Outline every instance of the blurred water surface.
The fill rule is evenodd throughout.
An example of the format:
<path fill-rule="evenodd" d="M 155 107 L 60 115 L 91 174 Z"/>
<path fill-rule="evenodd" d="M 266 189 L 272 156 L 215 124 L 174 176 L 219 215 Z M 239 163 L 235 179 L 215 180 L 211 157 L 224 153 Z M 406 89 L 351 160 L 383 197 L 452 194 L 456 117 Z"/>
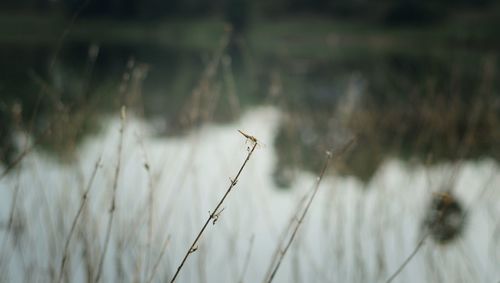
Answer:
<path fill-rule="evenodd" d="M 500 179 L 498 164 L 489 158 L 478 162 L 448 163 L 434 166 L 410 165 L 393 159 L 384 162 L 370 182 L 364 183 L 352 177 L 345 177 L 335 174 L 325 179 L 299 236 L 277 276 L 276 282 L 321 282 L 342 281 L 349 282 L 384 281 L 410 254 L 425 231 L 422 225 L 433 195 L 451 182 L 454 195 L 467 211 L 466 225 L 462 234 L 451 243 L 440 244 L 429 238 L 422 249 L 398 279 L 405 282 L 472 282 L 485 282 L 496 280 L 500 275 L 496 266 L 498 262 L 498 186 Z M 154 277 L 160 282 L 170 277 L 206 217 L 221 196 L 247 153 L 248 143 L 235 130 L 244 129 L 255 134 L 264 145 L 272 143 L 284 114 L 275 108 L 261 107 L 245 113 L 239 121 L 222 126 L 209 124 L 182 137 L 154 137 L 152 128 L 143 120 L 130 116 L 126 122 L 122 160 L 117 193 L 117 206 L 109 250 L 104 267 L 104 281 L 135 281 L 149 277 L 168 237 L 170 241 Z M 103 153 L 102 165 L 98 170 L 71 247 L 66 280 L 82 283 L 95 274 L 109 214 L 120 124 L 119 118 L 109 117 L 100 135 L 89 138 L 79 147 L 75 164 L 67 165 L 40 151 L 30 154 L 18 169 L 1 182 L 3 228 L 13 212 L 12 234 L 2 230 L 2 279 L 10 282 L 52 281 L 58 272 L 64 242 L 81 200 L 81 196 L 98 156 Z M 302 196 L 308 192 L 316 178 L 314 174 L 299 171 L 288 191 L 279 190 L 273 179 L 273 172 L 278 160 L 277 151 L 271 146 L 261 146 L 256 151 L 224 208 L 220 221 L 210 228 L 180 276 L 183 282 L 233 282 L 241 277 L 246 255 L 251 250 L 249 265 L 243 280 L 250 282 L 262 280 L 282 231 L 290 220 Z M 14 211 L 10 213 L 14 193 L 18 193 Z M 145 162 L 151 170 L 150 176 L 144 166 Z M 149 235 L 149 216 L 153 227 Z"/>

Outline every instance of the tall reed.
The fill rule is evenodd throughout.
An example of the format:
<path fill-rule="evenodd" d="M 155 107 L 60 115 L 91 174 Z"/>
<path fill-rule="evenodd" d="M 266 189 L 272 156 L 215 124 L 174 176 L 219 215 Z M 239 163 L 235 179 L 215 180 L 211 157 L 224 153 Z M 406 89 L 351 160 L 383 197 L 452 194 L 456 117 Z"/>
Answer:
<path fill-rule="evenodd" d="M 63 256 L 61 261 L 60 268 L 59 276 L 57 282 L 61 282 L 63 276 L 65 265 L 67 261 L 69 246 L 76 227 L 79 219 L 87 203 L 88 197 L 94 181 L 97 172 L 101 164 L 101 157 L 99 157 L 95 164 L 94 168 L 92 172 L 86 188 L 82 197 L 79 208 L 72 222 L 72 224 L 64 245 Z"/>
<path fill-rule="evenodd" d="M 121 162 L 123 142 L 123 136 L 125 124 L 126 114 L 126 110 L 125 106 L 122 106 L 121 111 L 121 117 L 120 115 L 121 124 L 119 132 L 119 142 L 117 152 L 118 155 L 117 160 L 117 164 L 115 168 L 115 173 L 113 183 L 112 192 L 112 196 L 111 205 L 109 211 L 109 217 L 106 231 L 105 240 L 102 252 L 100 258 L 99 262 L 96 276 L 94 281 L 98 283 L 101 277 L 104 261 L 107 251 L 109 244 L 111 231 L 114 217 L 114 213 L 116 209 L 116 197 L 118 182 L 121 166 Z"/>
<path fill-rule="evenodd" d="M 263 282 L 271 283 L 274 279 L 277 272 L 286 254 L 295 238 L 297 234 L 298 230 L 303 222 L 316 195 L 319 189 L 321 182 L 333 156 L 332 152 L 327 151 L 325 160 L 319 175 L 318 175 L 317 179 L 310 196 L 307 200 L 304 208 L 300 214 L 299 209 L 294 216 L 293 219 L 296 219 L 295 226 L 291 228 L 291 235 L 286 242 L 280 242 L 278 248 L 279 251 L 277 258 L 275 263 L 271 261 L 271 266 L 274 266 L 270 274 Z M 342 154 L 350 148 L 355 141 L 355 139 L 353 138 L 346 143 L 346 144 L 339 152 L 339 154 Z M 284 249 L 279 248 L 284 244 Z M 292 219 L 292 227 L 294 222 Z"/>
<path fill-rule="evenodd" d="M 228 188 L 225 193 L 211 213 L 198 233 L 196 237 L 187 251 L 170 282 L 174 283 L 188 258 L 188 257 L 198 249 L 197 245 L 202 236 L 210 222 L 215 225 L 223 209 L 219 211 L 220 208 L 229 194 L 236 185 L 239 177 L 253 153 L 256 148 L 258 144 L 258 140 L 254 137 L 250 135 L 246 134 L 241 131 L 239 131 L 248 141 L 252 142 L 252 146 L 249 151 L 245 159 L 234 178 L 230 180 L 230 184 Z"/>

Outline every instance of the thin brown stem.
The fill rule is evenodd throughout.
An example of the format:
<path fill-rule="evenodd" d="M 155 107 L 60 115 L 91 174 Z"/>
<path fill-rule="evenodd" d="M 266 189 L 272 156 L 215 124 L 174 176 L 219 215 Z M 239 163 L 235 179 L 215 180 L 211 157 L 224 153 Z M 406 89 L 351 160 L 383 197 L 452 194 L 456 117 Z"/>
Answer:
<path fill-rule="evenodd" d="M 16 179 L 16 183 L 14 187 L 14 190 L 11 202 L 12 202 L 10 209 L 6 230 L 6 233 L 3 238 L 1 246 L 0 261 L 0 272 L 2 273 L 4 272 L 3 268 L 7 265 L 4 261 L 5 256 L 10 260 L 11 256 L 7 256 L 7 252 L 6 251 L 7 247 L 7 243 L 9 240 L 12 232 L 12 228 L 14 223 L 16 211 L 16 206 L 18 201 L 18 197 L 20 189 L 20 181 L 21 165 L 17 170 Z"/>
<path fill-rule="evenodd" d="M 416 246 L 412 252 L 406 259 L 392 275 L 387 279 L 386 283 L 390 283 L 391 282 L 403 271 L 406 266 L 414 257 L 418 252 L 425 242 L 426 239 L 429 234 L 430 233 L 426 233 L 419 241 Z"/>
<path fill-rule="evenodd" d="M 108 249 L 111 231 L 114 217 L 114 213 L 116 209 L 116 196 L 121 165 L 121 159 L 123 143 L 123 136 L 125 123 L 126 111 L 125 105 L 121 107 L 121 125 L 119 133 L 120 134 L 117 155 L 118 153 L 117 162 L 113 183 L 111 205 L 109 211 L 109 215 L 106 233 L 104 245 L 100 258 L 97 273 L 95 280 L 96 283 L 100 280 L 105 257 Z"/>
<path fill-rule="evenodd" d="M 64 246 L 63 257 L 61 261 L 59 276 L 57 281 L 61 283 L 65 266 L 67 260 L 70 243 L 71 240 L 77 225 L 78 221 L 85 206 L 87 204 L 88 196 L 92 187 L 92 185 L 101 162 L 101 158 L 100 155 L 97 161 L 96 161 L 94 169 L 92 172 L 86 188 L 82 196 L 81 202 L 78 210 L 72 222 L 72 224 Z"/>
<path fill-rule="evenodd" d="M 255 236 L 256 235 L 252 235 L 250 239 L 249 247 L 245 258 L 245 262 L 244 262 L 242 271 L 238 281 L 239 283 L 243 283 L 244 282 L 244 278 L 250 262 L 250 259 L 252 252 Z"/>
<path fill-rule="evenodd" d="M 155 276 L 157 270 L 161 261 L 162 257 L 163 257 L 171 238 L 169 234 L 164 242 L 163 246 L 159 256 L 154 265 L 151 273 L 147 282 L 150 283 L 152 282 Z"/>
<path fill-rule="evenodd" d="M 266 273 L 266 276 L 263 278 L 269 278 L 271 275 L 273 271 L 273 267 L 274 267 L 278 259 L 281 252 L 281 244 L 276 246 L 276 248 L 271 259 L 270 264 Z M 278 242 L 279 243 L 284 243 L 287 237 L 293 229 L 296 218 L 297 220 L 297 215 L 296 215 L 290 219 L 288 224 L 279 237 Z M 301 197 L 301 198 L 299 202 L 297 203 L 295 211 L 300 211 L 300 208 L 304 205 L 307 200 L 308 192 Z"/>
<path fill-rule="evenodd" d="M 318 191 L 325 172 L 330 162 L 332 155 L 329 151 L 325 154 L 327 155 L 325 162 L 323 166 L 320 174 L 318 177 L 312 193 L 306 204 L 304 209 L 302 213 L 298 219 L 290 237 L 287 242 L 283 250 L 279 254 L 276 264 L 270 276 L 266 282 L 272 282 L 283 260 L 283 259 L 292 243 L 312 203 Z"/>
<path fill-rule="evenodd" d="M 136 137 L 142 153 L 144 161 L 144 168 L 147 174 L 148 180 L 148 190 L 149 188 L 148 197 L 148 202 L 146 206 L 147 212 L 147 239 L 146 248 L 144 251 L 145 266 L 144 270 L 143 279 L 149 278 L 148 274 L 150 269 L 151 253 L 151 246 L 153 234 L 153 218 L 155 203 L 154 201 L 155 197 L 155 192 L 153 182 L 153 177 L 151 172 L 151 168 L 148 156 L 141 136 L 137 133 Z"/>
<path fill-rule="evenodd" d="M 294 240 L 300 227 L 303 222 L 306 215 L 319 189 L 321 182 L 326 171 L 333 156 L 332 152 L 328 151 L 326 153 L 326 159 L 314 186 L 311 195 L 307 201 L 303 210 L 300 215 L 298 210 L 292 219 L 297 219 L 296 225 L 293 228 L 291 235 L 284 247 L 278 254 L 277 260 L 272 271 L 265 281 L 265 282 L 269 283 L 273 281 L 276 274 L 286 254 Z M 355 143 L 356 139 L 352 137 L 335 155 L 342 155 Z M 278 248 L 282 245 L 280 241 Z M 273 266 L 274 262 L 271 263 Z"/>
<path fill-rule="evenodd" d="M 197 244 L 207 227 L 212 220 L 214 226 L 219 217 L 220 212 L 218 211 L 231 191 L 237 183 L 239 177 L 250 158 L 258 144 L 257 139 L 240 131 L 247 139 L 253 143 L 253 145 L 249 151 L 243 163 L 234 178 L 230 180 L 230 184 L 227 190 L 223 196 L 219 201 L 215 208 L 211 213 L 198 233 L 195 239 L 187 251 L 170 282 L 170 283 L 174 283 L 189 256 L 197 250 Z"/>

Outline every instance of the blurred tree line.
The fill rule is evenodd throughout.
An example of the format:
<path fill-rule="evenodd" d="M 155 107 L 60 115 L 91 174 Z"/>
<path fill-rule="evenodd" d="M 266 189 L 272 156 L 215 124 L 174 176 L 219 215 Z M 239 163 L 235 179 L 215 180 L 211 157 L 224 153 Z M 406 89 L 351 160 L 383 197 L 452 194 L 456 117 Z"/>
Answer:
<path fill-rule="evenodd" d="M 451 12 L 461 9 L 487 9 L 495 0 L 357 0 L 275 0 L 271 1 L 263 0 L 214 0 L 210 1 L 202 0 L 1 0 L 0 9 L 4 11 L 61 12 L 67 15 L 72 15 L 84 5 L 85 7 L 80 15 L 84 17 L 104 17 L 128 20 L 153 20 L 168 16 L 184 16 L 223 15 L 232 22 L 244 21 L 250 16 L 283 16 L 291 14 L 321 14 L 326 16 L 356 19 L 371 20 L 388 24 L 415 23 L 429 23 L 443 19 Z"/>

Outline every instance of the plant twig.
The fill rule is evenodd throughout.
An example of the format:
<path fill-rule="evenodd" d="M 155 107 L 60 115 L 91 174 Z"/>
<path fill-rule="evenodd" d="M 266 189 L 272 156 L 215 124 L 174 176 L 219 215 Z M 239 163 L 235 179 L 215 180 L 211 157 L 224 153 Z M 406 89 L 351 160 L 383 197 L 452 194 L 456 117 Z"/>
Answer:
<path fill-rule="evenodd" d="M 315 196 L 319 189 L 320 184 L 328 166 L 330 162 L 332 156 L 331 152 L 326 152 L 327 157 L 320 174 L 318 177 L 312 193 L 306 204 L 304 209 L 302 213 L 298 219 L 290 237 L 287 242 L 283 250 L 280 251 L 276 264 L 272 270 L 270 277 L 265 281 L 269 283 L 272 282 L 281 264 L 283 259 L 292 243 L 310 207 Z"/>
<path fill-rule="evenodd" d="M 59 276 L 57 282 L 61 282 L 65 266 L 67 259 L 70 242 L 73 235 L 79 219 L 87 202 L 90 191 L 97 172 L 100 166 L 101 162 L 101 156 L 99 156 L 97 161 L 96 161 L 94 169 L 91 174 L 90 178 L 81 200 L 80 206 L 72 222 L 72 224 L 64 246 L 63 257 L 61 261 L 60 270 Z"/>
<path fill-rule="evenodd" d="M 414 257 L 418 252 L 425 242 L 426 239 L 429 234 L 430 233 L 426 233 L 419 241 L 416 246 L 412 252 L 399 267 L 387 280 L 386 283 L 390 283 L 391 282 L 403 271 L 406 266 Z"/>
<path fill-rule="evenodd" d="M 148 273 L 150 268 L 151 247 L 153 231 L 153 215 L 155 204 L 154 200 L 155 194 L 155 189 L 153 183 L 153 177 L 151 172 L 151 168 L 148 156 L 141 136 L 136 132 L 136 137 L 142 153 L 143 157 L 143 162 L 144 168 L 147 174 L 148 180 L 148 190 L 149 188 L 148 197 L 148 202 L 146 206 L 147 212 L 147 239 L 146 248 L 144 251 L 145 265 L 143 277 L 144 280 L 149 277 Z"/>
<path fill-rule="evenodd" d="M 294 226 L 294 224 L 298 216 L 294 214 L 294 217 L 290 218 L 289 222 L 285 229 L 284 229 L 279 237 L 278 242 L 279 243 L 283 243 L 286 239 L 286 238 L 290 233 Z M 278 259 L 281 252 L 281 244 L 276 246 L 276 248 L 271 259 L 270 264 L 266 273 L 266 276 L 263 278 L 269 278 Z M 297 211 L 297 214 L 301 207 L 303 207 L 304 204 L 307 200 L 308 193 L 303 195 L 298 203 L 297 203 L 295 211 Z"/>
<path fill-rule="evenodd" d="M 297 221 L 292 233 L 285 246 L 284 249 L 279 252 L 278 257 L 270 275 L 265 282 L 270 283 L 272 282 L 283 260 L 283 259 L 291 245 L 296 236 L 299 229 L 319 189 L 321 182 L 326 171 L 333 156 L 332 152 L 328 151 L 326 153 L 326 159 L 314 186 L 310 197 L 305 205 L 305 207 L 299 217 L 298 213 L 294 217 Z M 352 138 L 336 153 L 338 154 L 342 154 L 350 148 L 354 143 L 356 138 Z M 278 244 L 281 245 L 281 243 Z"/>
<path fill-rule="evenodd" d="M 109 216 L 106 233 L 104 245 L 100 258 L 96 277 L 94 281 L 98 283 L 101 277 L 104 260 L 108 249 L 111 231 L 112 226 L 114 217 L 114 213 L 116 208 L 116 196 L 118 181 L 121 165 L 121 159 L 123 143 L 123 135 L 125 123 L 126 114 L 126 110 L 125 106 L 122 106 L 121 111 L 121 124 L 119 134 L 120 134 L 118 148 L 118 152 L 117 163 L 113 183 L 113 187 L 111 204 L 109 212 Z"/>
<path fill-rule="evenodd" d="M 242 135 L 253 143 L 253 145 L 249 151 L 243 163 L 234 178 L 230 180 L 230 184 L 227 190 L 223 196 L 219 201 L 214 210 L 210 213 L 208 218 L 198 233 L 195 239 L 187 251 L 170 282 L 171 283 L 175 282 L 176 279 L 190 254 L 194 253 L 197 249 L 197 245 L 200 239 L 210 222 L 213 222 L 214 226 L 220 215 L 219 209 L 220 208 L 231 191 L 234 188 L 238 181 L 238 179 L 243 170 L 253 153 L 258 144 L 257 139 L 252 136 L 239 131 Z"/>
<path fill-rule="evenodd" d="M 252 235 L 250 239 L 249 247 L 246 255 L 245 260 L 241 274 L 238 281 L 239 283 L 243 283 L 245 281 L 243 280 L 249 265 L 250 259 L 252 252 L 255 236 L 256 235 Z"/>
<path fill-rule="evenodd" d="M 164 242 L 159 256 L 154 265 L 148 280 L 146 281 L 149 283 L 151 283 L 153 280 L 160 263 L 163 256 L 170 241 L 170 235 L 168 235 L 166 240 Z"/>
<path fill-rule="evenodd" d="M 7 242 L 9 241 L 11 233 L 13 232 L 12 229 L 14 222 L 16 210 L 16 204 L 17 206 L 19 192 L 21 188 L 20 185 L 20 180 L 21 166 L 17 167 L 16 181 L 15 185 L 14 190 L 11 202 L 12 202 L 6 227 L 6 232 L 3 238 L 1 246 L 0 261 L 0 273 L 4 272 L 3 268 L 7 265 L 4 261 L 5 256 L 10 259 L 10 256 L 6 255 Z"/>

